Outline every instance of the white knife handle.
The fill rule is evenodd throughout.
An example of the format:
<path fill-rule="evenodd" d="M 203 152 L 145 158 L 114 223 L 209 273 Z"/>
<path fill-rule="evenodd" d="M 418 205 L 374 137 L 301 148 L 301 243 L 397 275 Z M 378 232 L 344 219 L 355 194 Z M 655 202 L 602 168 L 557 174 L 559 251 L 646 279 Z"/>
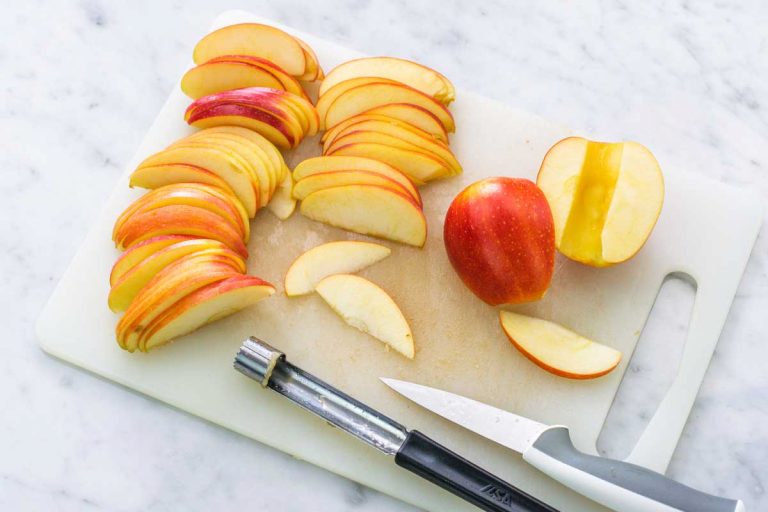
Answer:
<path fill-rule="evenodd" d="M 742 501 L 723 498 L 698 491 L 645 468 L 629 463 L 581 453 L 573 445 L 566 427 L 555 426 L 545 431 L 523 454 L 523 459 L 549 476 L 585 496 L 618 512 L 746 512 Z"/>

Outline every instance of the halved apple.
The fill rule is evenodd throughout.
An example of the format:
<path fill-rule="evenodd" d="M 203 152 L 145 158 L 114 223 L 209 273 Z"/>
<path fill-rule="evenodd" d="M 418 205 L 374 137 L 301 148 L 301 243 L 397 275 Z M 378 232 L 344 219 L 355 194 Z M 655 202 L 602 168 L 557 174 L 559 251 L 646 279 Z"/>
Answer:
<path fill-rule="evenodd" d="M 348 274 L 335 274 L 322 279 L 316 286 L 316 291 L 347 324 L 380 340 L 407 358 L 412 359 L 415 353 L 413 336 L 407 321 L 398 306 L 386 292 L 373 283 L 361 277 Z"/>
<path fill-rule="evenodd" d="M 399 183 L 378 173 L 367 171 L 356 171 L 335 171 L 315 174 L 307 177 L 297 182 L 293 188 L 293 197 L 299 200 L 303 200 L 306 196 L 319 190 L 340 186 L 349 185 L 375 185 L 392 190 L 399 193 L 408 195 L 421 206 L 421 200 L 420 196 L 413 196 L 409 190 L 405 188 Z"/>
<path fill-rule="evenodd" d="M 311 175 L 328 172 L 353 170 L 375 172 L 396 181 L 405 187 L 414 197 L 418 197 L 418 203 L 422 202 L 414 183 L 423 186 L 424 182 L 411 181 L 403 172 L 392 166 L 378 160 L 363 157 L 347 156 L 321 156 L 306 159 L 299 163 L 293 171 L 294 180 L 298 181 Z"/>
<path fill-rule="evenodd" d="M 500 311 L 500 320 L 503 330 L 514 346 L 530 360 L 545 370 L 560 376 L 575 379 L 590 379 L 602 376 L 613 370 L 619 363 L 622 356 L 621 352 L 583 337 L 555 323 L 506 311 Z"/>
<path fill-rule="evenodd" d="M 231 259 L 236 269 L 243 274 L 246 270 L 245 262 L 242 256 L 235 253 L 219 241 L 209 239 L 195 238 L 170 245 L 156 252 L 138 263 L 121 276 L 119 280 L 112 285 L 108 298 L 108 305 L 112 311 L 117 312 L 126 310 L 140 290 L 158 273 L 165 267 L 187 255 L 194 253 L 202 254 L 204 250 L 209 254 L 218 254 Z"/>
<path fill-rule="evenodd" d="M 150 325 L 151 321 L 183 297 L 208 284 L 240 274 L 232 265 L 230 260 L 218 255 L 199 255 L 192 253 L 168 265 L 158 273 L 145 285 L 134 299 L 125 314 L 116 325 L 116 338 L 121 347 L 132 352 L 137 348 L 139 337 L 144 329 Z"/>
<path fill-rule="evenodd" d="M 140 262 L 148 258 L 159 250 L 182 241 L 190 240 L 194 240 L 195 237 L 183 235 L 164 235 L 152 238 L 136 244 L 122 253 L 113 266 L 109 277 L 110 286 L 113 286 L 123 275 Z"/>
<path fill-rule="evenodd" d="M 181 89 L 188 96 L 195 99 L 208 95 L 224 91 L 255 86 L 277 89 L 284 89 L 283 84 L 277 77 L 265 69 L 242 62 L 213 61 L 201 64 L 187 71 L 181 81 Z"/>
<path fill-rule="evenodd" d="M 417 183 L 423 183 L 452 175 L 452 171 L 445 162 L 426 153 L 383 144 L 371 143 L 352 143 L 329 149 L 327 156 L 351 156 L 364 157 L 381 161 L 403 172 L 408 178 Z"/>
<path fill-rule="evenodd" d="M 281 220 L 285 220 L 293 214 L 296 206 L 296 201 L 293 196 L 293 180 L 291 174 L 287 173 L 283 182 L 278 188 L 273 198 L 267 206 L 272 213 Z"/>
<path fill-rule="evenodd" d="M 193 169 L 181 167 L 179 165 L 187 165 L 208 171 L 219 177 L 229 185 L 248 212 L 249 217 L 254 217 L 258 203 L 258 199 L 247 170 L 233 164 L 225 151 L 209 148 L 200 147 L 196 148 L 173 148 L 161 151 L 145 159 L 134 173 L 141 178 L 160 180 L 159 176 L 166 172 L 171 172 L 176 175 L 195 173 Z M 149 167 L 167 166 L 168 164 L 173 167 L 164 167 L 161 172 L 156 169 L 148 170 Z M 164 179 L 169 179 L 166 175 Z"/>
<path fill-rule="evenodd" d="M 380 127 L 375 130 L 365 130 L 352 126 L 348 131 L 339 133 L 332 141 L 326 141 L 324 152 L 332 153 L 334 149 L 345 145 L 359 143 L 376 143 L 424 153 L 444 163 L 446 167 L 451 168 L 451 175 L 461 174 L 462 168 L 458 161 L 445 144 L 435 140 L 426 139 L 413 134 L 409 131 L 396 128 L 387 130 Z"/>
<path fill-rule="evenodd" d="M 405 84 L 433 97 L 443 104 L 447 104 L 455 99 L 455 89 L 449 80 L 442 74 L 430 68 L 405 59 L 390 57 L 368 57 L 348 61 L 331 70 L 322 83 L 319 92 L 321 96 L 334 85 L 347 80 L 359 77 L 379 77 L 391 79 Z"/>
<path fill-rule="evenodd" d="M 383 116 L 405 122 L 415 127 L 425 131 L 431 134 L 436 138 L 447 143 L 449 142 L 448 134 L 445 128 L 437 117 L 428 110 L 416 105 L 405 103 L 392 103 L 373 108 L 353 117 L 357 118 L 364 116 Z M 328 127 L 329 130 L 339 125 L 338 124 L 333 127 Z"/>
<path fill-rule="evenodd" d="M 273 62 L 259 57 L 243 55 L 227 55 L 219 57 L 213 58 L 202 65 L 211 63 L 222 62 L 231 62 L 242 63 L 259 68 L 275 76 L 281 84 L 280 88 L 305 98 L 309 99 L 299 81 L 283 69 Z M 236 89 L 243 88 L 238 86 Z"/>
<path fill-rule="evenodd" d="M 246 275 L 235 275 L 200 288 L 181 299 L 170 307 L 150 324 L 149 328 L 143 331 L 138 342 L 138 349 L 146 352 L 176 338 L 189 333 L 207 324 L 232 314 L 256 303 L 272 295 L 275 290 L 273 285 L 257 277 Z"/>
<path fill-rule="evenodd" d="M 360 241 L 337 241 L 319 245 L 301 254 L 290 266 L 285 276 L 284 284 L 286 295 L 295 296 L 311 293 L 317 284 L 326 277 L 336 274 L 347 274 L 357 272 L 389 256 L 392 250 L 380 244 Z"/>
<path fill-rule="evenodd" d="M 350 89 L 364 85 L 379 83 L 384 84 L 398 84 L 398 82 L 384 78 L 370 77 L 360 77 L 341 82 L 326 90 L 324 94 L 320 95 L 316 104 L 316 109 L 321 120 L 322 125 L 328 127 L 328 124 L 324 124 L 327 112 L 330 107 L 337 98 Z"/>
<path fill-rule="evenodd" d="M 395 83 L 371 83 L 350 89 L 338 96 L 328 109 L 324 121 L 324 127 L 331 127 L 348 118 L 381 106 L 396 103 L 406 103 L 418 106 L 427 110 L 438 118 L 446 131 L 453 132 L 455 128 L 453 117 L 447 108 L 430 96 L 403 84 Z"/>
<path fill-rule="evenodd" d="M 266 25 L 254 23 L 243 23 L 224 27 L 210 33 L 198 42 L 193 53 L 193 59 L 196 64 L 201 64 L 213 58 L 228 55 L 249 55 L 263 58 L 273 62 L 294 76 L 300 76 L 304 74 L 306 69 L 306 61 L 305 54 L 301 46 L 294 37 L 279 29 Z"/>
<path fill-rule="evenodd" d="M 559 142 L 551 148 L 545 157 L 538 175 L 537 183 L 547 197 L 553 213 L 556 245 L 565 256 L 588 265 L 604 267 L 625 261 L 637 253 L 647 240 L 661 211 L 664 197 L 664 181 L 658 162 L 647 148 L 635 142 L 613 143 L 594 142 L 578 137 L 569 137 Z"/>
<path fill-rule="evenodd" d="M 226 220 L 219 215 L 199 207 L 182 205 L 169 205 L 132 215 L 125 220 L 115 234 L 115 241 L 118 248 L 129 248 L 135 244 L 151 238 L 163 235 L 190 235 L 202 238 L 208 238 L 220 241 L 245 258 L 248 256 L 248 251 L 239 234 Z"/>
<path fill-rule="evenodd" d="M 401 194 L 388 189 L 372 185 L 347 185 L 320 190 L 307 196 L 301 203 L 300 212 L 308 218 L 359 233 L 378 237 L 400 242 L 419 247 L 423 246 L 426 240 L 427 228 L 426 221 L 422 211 L 418 204 L 406 194 Z"/>

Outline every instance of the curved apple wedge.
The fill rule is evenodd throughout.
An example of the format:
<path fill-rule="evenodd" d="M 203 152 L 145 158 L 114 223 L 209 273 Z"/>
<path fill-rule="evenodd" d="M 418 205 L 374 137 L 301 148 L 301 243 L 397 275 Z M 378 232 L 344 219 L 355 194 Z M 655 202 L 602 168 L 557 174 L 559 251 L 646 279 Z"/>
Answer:
<path fill-rule="evenodd" d="M 414 182 L 398 169 L 379 160 L 369 158 L 352 156 L 331 156 L 327 155 L 305 159 L 294 168 L 293 175 L 294 180 L 298 181 L 315 174 L 339 171 L 366 171 L 380 174 L 401 184 L 417 197 L 418 193 L 414 185 L 423 185 L 423 182 Z"/>
<path fill-rule="evenodd" d="M 316 291 L 346 323 L 378 339 L 409 359 L 414 357 L 414 342 L 411 330 L 399 307 L 387 293 L 375 284 L 361 277 L 348 274 L 337 274 L 326 277 L 317 284 Z"/>
<path fill-rule="evenodd" d="M 284 89 L 283 83 L 273 74 L 263 68 L 243 62 L 221 61 L 214 61 L 201 64 L 187 71 L 181 81 L 181 89 L 189 97 L 195 99 L 208 95 L 224 91 L 249 87 L 268 87 L 274 89 Z"/>
<path fill-rule="evenodd" d="M 381 161 L 400 170 L 415 183 L 424 183 L 453 175 L 453 171 L 448 167 L 447 163 L 425 152 L 372 142 L 357 142 L 330 147 L 326 156 L 353 156 L 369 158 Z"/>
<path fill-rule="evenodd" d="M 362 234 L 370 235 L 420 247 L 425 243 L 427 231 L 426 220 L 420 207 L 408 196 L 374 185 L 347 185 L 320 190 L 307 196 L 301 203 L 300 212 L 308 218 Z"/>
<path fill-rule="evenodd" d="M 302 200 L 310 194 L 323 189 L 347 185 L 375 185 L 408 195 L 421 206 L 421 198 L 417 195 L 412 195 L 411 191 L 398 182 L 377 173 L 366 171 L 334 171 L 336 172 L 319 173 L 305 178 L 296 183 L 293 189 L 293 196 L 297 199 Z"/>
<path fill-rule="evenodd" d="M 124 274 L 129 271 L 136 265 L 148 258 L 158 251 L 164 248 L 183 241 L 196 239 L 192 236 L 182 235 L 161 235 L 135 244 L 128 249 L 117 259 L 112 268 L 109 280 L 111 286 L 121 279 Z"/>
<path fill-rule="evenodd" d="M 337 241 L 319 245 L 301 254 L 290 266 L 285 276 L 284 287 L 287 296 L 297 296 L 310 293 L 315 290 L 317 284 L 326 277 L 337 274 L 347 274 L 357 272 L 387 257 L 392 252 L 388 247 L 374 243 L 359 241 Z"/>
<path fill-rule="evenodd" d="M 257 277 L 246 275 L 236 275 L 226 279 L 212 283 L 193 292 L 171 306 L 144 331 L 139 341 L 138 349 L 145 352 L 164 344 L 178 337 L 189 333 L 207 324 L 232 314 L 252 305 L 272 295 L 275 290 L 273 285 Z"/>
<path fill-rule="evenodd" d="M 285 220 L 289 218 L 295 210 L 296 205 L 296 201 L 293 196 L 293 180 L 291 174 L 287 172 L 284 180 L 277 189 L 275 194 L 272 198 L 267 207 L 278 219 Z"/>
<path fill-rule="evenodd" d="M 129 186 L 147 189 L 153 189 L 175 183 L 198 183 L 215 186 L 224 190 L 235 193 L 226 181 L 217 175 L 206 169 L 192 165 L 184 164 L 162 164 L 160 165 L 139 167 L 131 173 Z"/>
<path fill-rule="evenodd" d="M 514 346 L 524 355 L 538 366 L 556 375 L 573 379 L 590 379 L 602 376 L 612 371 L 619 363 L 622 356 L 621 352 L 583 337 L 555 323 L 506 311 L 500 311 L 500 320 L 503 330 Z"/>
<path fill-rule="evenodd" d="M 407 103 L 392 103 L 376 107 L 362 113 L 354 117 L 357 118 L 367 116 L 383 116 L 405 122 L 415 127 L 425 131 L 433 135 L 437 139 L 447 143 L 449 142 L 448 134 L 441 122 L 435 115 L 422 107 Z"/>

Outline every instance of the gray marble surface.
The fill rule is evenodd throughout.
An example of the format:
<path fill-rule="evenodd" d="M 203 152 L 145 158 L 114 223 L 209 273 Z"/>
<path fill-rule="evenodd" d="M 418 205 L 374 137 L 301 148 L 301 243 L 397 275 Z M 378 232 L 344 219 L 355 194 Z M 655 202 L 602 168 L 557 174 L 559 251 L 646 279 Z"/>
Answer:
<path fill-rule="evenodd" d="M 625 2 L 293 1 L 207 2 L 196 0 L 167 2 L 29 1 L 5 4 L 0 19 L 0 159 L 1 179 L 0 286 L 4 352 L 0 360 L 0 510 L 115 511 L 238 510 L 291 511 L 405 511 L 410 507 L 273 450 L 81 372 L 44 355 L 36 346 L 33 329 L 36 317 L 188 59 L 193 44 L 224 7 L 240 7 L 370 54 L 389 54 L 412 58 L 440 69 L 462 89 L 470 89 L 580 129 L 598 139 L 639 139 L 676 167 L 749 188 L 768 198 L 768 5 L 758 0 L 737 2 Z M 668 473 L 672 477 L 706 491 L 741 497 L 752 511 L 768 509 L 765 487 L 768 476 L 768 313 L 768 229 L 763 227 L 706 379 Z M 652 413 L 673 366 L 662 363 L 678 350 L 691 295 L 687 285 L 672 283 L 662 296 L 662 308 L 632 366 L 600 446 L 604 454 L 624 455 Z"/>

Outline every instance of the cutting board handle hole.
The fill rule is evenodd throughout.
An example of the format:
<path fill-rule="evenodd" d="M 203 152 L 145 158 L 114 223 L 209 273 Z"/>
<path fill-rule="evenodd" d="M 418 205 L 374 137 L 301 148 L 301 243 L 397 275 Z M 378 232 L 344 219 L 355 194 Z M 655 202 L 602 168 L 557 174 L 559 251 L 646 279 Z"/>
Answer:
<path fill-rule="evenodd" d="M 601 455 L 622 460 L 629 455 L 670 387 L 678 372 L 697 289 L 696 281 L 688 274 L 676 272 L 667 275 L 662 282 L 652 309 L 639 337 L 630 361 L 614 399 L 597 441 L 597 450 Z"/>

